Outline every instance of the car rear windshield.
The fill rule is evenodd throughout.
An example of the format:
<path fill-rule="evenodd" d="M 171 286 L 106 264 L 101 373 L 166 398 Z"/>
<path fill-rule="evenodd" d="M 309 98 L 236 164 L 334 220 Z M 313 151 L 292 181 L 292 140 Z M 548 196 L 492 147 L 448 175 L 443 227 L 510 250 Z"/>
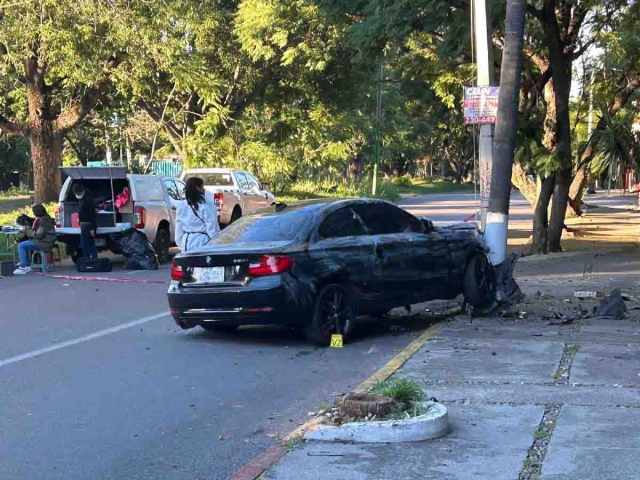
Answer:
<path fill-rule="evenodd" d="M 289 241 L 295 240 L 300 232 L 312 221 L 313 213 L 317 208 L 306 208 L 285 213 L 265 216 L 259 215 L 244 217 L 229 226 L 218 234 L 215 238 L 211 240 L 210 245 L 240 242 L 266 242 Z"/>
<path fill-rule="evenodd" d="M 195 177 L 202 178 L 205 186 L 234 186 L 234 184 L 231 173 L 224 173 L 206 173 L 198 174 L 186 175 L 184 179 L 185 183 L 189 178 Z"/>

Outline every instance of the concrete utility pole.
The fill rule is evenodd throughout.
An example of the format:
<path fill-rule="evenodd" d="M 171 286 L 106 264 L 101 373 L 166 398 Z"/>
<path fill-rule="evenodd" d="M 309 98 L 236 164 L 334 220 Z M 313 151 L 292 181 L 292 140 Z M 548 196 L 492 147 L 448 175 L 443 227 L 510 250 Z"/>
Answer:
<path fill-rule="evenodd" d="M 495 133 L 494 150 L 495 158 L 494 160 L 486 228 L 484 238 L 492 264 L 496 266 L 505 261 L 508 232 L 508 219 L 511 189 L 511 178 L 516 140 L 522 60 L 526 5 L 526 0 L 507 0 L 505 37 L 500 82 L 499 103 Z"/>
<path fill-rule="evenodd" d="M 494 81 L 493 52 L 491 37 L 491 27 L 490 0 L 473 0 L 474 18 L 475 49 L 477 69 L 477 86 L 492 86 Z M 481 204 L 481 223 L 483 233 L 486 228 L 486 219 L 489 199 L 493 154 L 493 126 L 488 124 L 481 124 L 479 131 L 479 169 Z"/>

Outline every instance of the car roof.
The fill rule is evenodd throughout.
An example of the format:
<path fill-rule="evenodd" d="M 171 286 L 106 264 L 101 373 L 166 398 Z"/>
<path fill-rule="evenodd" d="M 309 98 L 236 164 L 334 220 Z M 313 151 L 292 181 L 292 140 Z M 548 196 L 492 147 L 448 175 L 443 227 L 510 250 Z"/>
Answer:
<path fill-rule="evenodd" d="M 328 199 L 324 198 L 322 199 L 317 199 L 305 200 L 288 204 L 282 204 L 276 208 L 277 213 L 285 213 L 291 211 L 296 211 L 305 209 L 314 210 L 323 210 L 332 211 L 340 208 L 344 206 L 363 204 L 391 204 L 390 202 L 381 199 L 359 198 L 336 198 Z"/>
<path fill-rule="evenodd" d="M 200 168 L 196 169 L 188 169 L 184 170 L 183 174 L 198 173 L 227 173 L 235 171 L 239 170 L 238 169 L 230 168 Z"/>

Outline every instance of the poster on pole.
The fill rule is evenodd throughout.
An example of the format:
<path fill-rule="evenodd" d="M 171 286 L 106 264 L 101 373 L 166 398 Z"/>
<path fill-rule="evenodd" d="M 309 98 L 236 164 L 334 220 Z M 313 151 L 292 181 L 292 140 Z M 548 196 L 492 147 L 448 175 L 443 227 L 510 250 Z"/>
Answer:
<path fill-rule="evenodd" d="M 464 87 L 464 121 L 465 125 L 482 124 L 496 124 L 498 105 L 499 87 L 488 87 Z"/>

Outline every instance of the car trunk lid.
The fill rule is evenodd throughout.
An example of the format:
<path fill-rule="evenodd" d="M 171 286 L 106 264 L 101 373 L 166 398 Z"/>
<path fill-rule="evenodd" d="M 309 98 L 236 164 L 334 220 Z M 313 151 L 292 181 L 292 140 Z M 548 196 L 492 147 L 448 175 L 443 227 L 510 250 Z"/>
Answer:
<path fill-rule="evenodd" d="M 267 274 L 276 274 L 292 267 L 290 255 L 293 251 L 293 242 L 282 241 L 278 242 L 259 242 L 223 245 L 216 245 L 216 248 L 178 256 L 174 260 L 174 265 L 182 269 L 182 284 L 186 287 L 196 287 L 218 285 L 246 285 L 256 276 L 263 276 Z"/>

